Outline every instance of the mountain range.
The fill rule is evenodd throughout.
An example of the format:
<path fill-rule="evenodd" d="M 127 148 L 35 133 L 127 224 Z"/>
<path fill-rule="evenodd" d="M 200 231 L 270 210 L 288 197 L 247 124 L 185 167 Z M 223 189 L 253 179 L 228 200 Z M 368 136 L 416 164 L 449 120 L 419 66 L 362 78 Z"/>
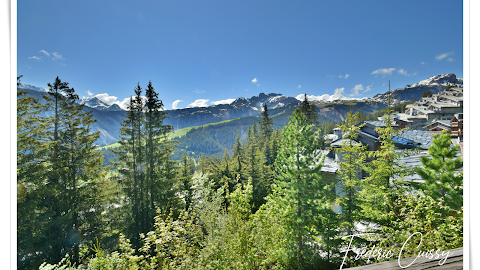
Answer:
<path fill-rule="evenodd" d="M 265 94 L 261 92 L 259 95 L 248 98 L 240 97 L 229 104 L 222 104 L 205 107 L 200 107 L 171 110 L 166 110 L 168 117 L 163 123 L 173 125 L 175 130 L 228 120 L 252 116 L 259 116 L 263 110 L 263 104 L 267 104 L 271 116 L 286 114 L 290 115 L 293 110 L 300 105 L 301 101 L 296 98 L 276 93 Z M 98 121 L 92 125 L 92 131 L 100 131 L 100 137 L 97 143 L 101 146 L 117 142 L 119 137 L 119 129 L 126 111 L 116 104 L 108 105 L 96 97 L 89 97 L 79 101 L 79 104 L 85 104 L 84 110 L 93 112 L 93 116 Z M 350 106 L 354 106 L 354 110 L 359 110 L 369 114 L 385 108 L 388 100 L 388 93 L 378 94 L 372 97 L 356 100 L 310 101 L 317 106 L 317 111 L 322 118 L 334 120 L 342 119 L 350 111 Z M 424 91 L 429 91 L 433 94 L 443 91 L 448 83 L 463 85 L 463 80 L 452 74 L 441 74 L 421 81 L 415 84 L 391 91 L 392 104 L 396 104 L 420 98 Z M 45 102 L 41 94 L 46 92 L 46 88 L 38 87 L 24 84 L 20 84 L 17 89 L 26 91 L 28 95 L 32 96 L 41 102 Z M 286 119 L 286 117 L 276 117 L 280 119 Z"/>

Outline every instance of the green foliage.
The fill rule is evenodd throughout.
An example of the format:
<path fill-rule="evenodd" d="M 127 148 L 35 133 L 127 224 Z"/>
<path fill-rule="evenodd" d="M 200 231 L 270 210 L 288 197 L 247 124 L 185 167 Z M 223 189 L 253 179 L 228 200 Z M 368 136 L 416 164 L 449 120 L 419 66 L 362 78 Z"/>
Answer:
<path fill-rule="evenodd" d="M 298 108 L 291 118 L 288 126 L 284 128 L 282 139 L 275 163 L 277 191 L 281 195 L 276 198 L 281 206 L 288 210 L 286 225 L 286 254 L 288 258 L 288 268 L 303 269 L 308 266 L 315 265 L 315 259 L 312 247 L 306 243 L 313 242 L 312 232 L 316 227 L 317 218 L 324 212 L 329 212 L 328 207 L 333 199 L 332 190 L 334 183 L 327 183 L 320 172 L 323 163 L 323 159 L 319 150 L 319 139 L 317 134 L 313 132 L 313 125 L 308 125 L 304 114 Z M 319 233 L 324 229 L 318 228 Z"/>
<path fill-rule="evenodd" d="M 356 141 L 358 138 L 358 132 L 364 124 L 360 125 L 356 125 L 359 114 L 358 112 L 353 115 L 353 107 L 351 111 L 348 115 L 346 123 L 341 126 L 340 127 L 345 134 L 344 139 L 347 140 L 342 143 L 342 147 L 335 149 L 341 157 L 339 176 L 341 187 L 339 191 L 340 195 L 336 201 L 343 209 L 340 217 L 343 222 L 340 227 L 343 228 L 347 228 L 347 233 L 350 235 L 354 230 L 354 222 L 359 222 L 362 220 L 361 209 L 361 199 L 359 190 L 362 185 L 362 170 L 364 169 L 366 160 L 366 147 Z"/>
<path fill-rule="evenodd" d="M 456 172 L 463 167 L 463 161 L 461 157 L 457 157 L 460 145 L 453 146 L 450 140 L 451 136 L 444 131 L 440 136 L 434 134 L 433 142 L 428 151 L 431 157 L 430 159 L 426 156 L 421 157 L 422 167 L 416 167 L 416 171 L 426 183 L 417 183 L 415 186 L 434 199 L 454 209 L 459 209 L 463 204 L 463 172 Z"/>
<path fill-rule="evenodd" d="M 399 196 L 395 203 L 395 216 L 389 225 L 382 227 L 381 236 L 377 242 L 372 243 L 382 247 L 386 247 L 396 254 L 400 254 L 403 244 L 407 242 L 402 252 L 402 257 L 409 257 L 418 255 L 418 250 L 438 250 L 445 251 L 463 246 L 463 206 L 458 209 L 453 209 L 435 200 L 429 196 L 407 194 Z M 450 213 L 450 216 L 443 216 L 443 213 Z M 409 241 L 410 235 L 412 237 Z"/>
<path fill-rule="evenodd" d="M 18 248 L 17 252 L 19 269 L 37 268 L 41 261 L 58 262 L 68 251 L 71 255 L 72 264 L 79 264 L 80 245 L 90 242 L 93 234 L 103 235 L 103 227 L 96 227 L 101 219 L 102 206 L 100 201 L 93 193 L 100 194 L 105 172 L 102 168 L 102 156 L 96 151 L 94 142 L 99 138 L 99 132 L 91 133 L 90 127 L 95 121 L 92 117 L 92 112 L 83 112 L 83 106 L 75 104 L 78 98 L 73 88 L 69 88 L 68 83 L 62 81 L 57 77 L 53 84 L 48 84 L 50 88 L 44 98 L 47 102 L 43 105 L 31 98 L 20 98 L 17 115 L 19 121 L 17 148 L 18 177 L 20 190 L 18 205 Z M 45 117 L 39 117 L 44 111 L 52 115 Z"/>
<path fill-rule="evenodd" d="M 175 178 L 176 174 L 175 163 L 171 159 L 176 143 L 168 138 L 168 134 L 172 131 L 172 126 L 162 124 L 167 115 L 163 110 L 163 104 L 149 81 L 146 91 L 145 101 L 141 98 L 142 90 L 139 83 L 135 89 L 136 97 L 131 97 L 129 106 L 120 130 L 120 146 L 112 151 L 117 155 L 119 161 L 115 163 L 120 173 L 119 180 L 124 189 L 125 195 L 128 199 L 124 201 L 124 207 L 131 209 L 123 218 L 128 227 L 126 234 L 131 239 L 134 247 L 138 248 L 140 244 L 139 234 L 149 232 L 153 227 L 153 220 L 157 206 L 164 211 L 178 206 L 179 201 L 175 194 L 178 189 Z"/>
<path fill-rule="evenodd" d="M 433 96 L 431 91 L 425 91 L 423 92 L 421 97 L 432 97 Z"/>

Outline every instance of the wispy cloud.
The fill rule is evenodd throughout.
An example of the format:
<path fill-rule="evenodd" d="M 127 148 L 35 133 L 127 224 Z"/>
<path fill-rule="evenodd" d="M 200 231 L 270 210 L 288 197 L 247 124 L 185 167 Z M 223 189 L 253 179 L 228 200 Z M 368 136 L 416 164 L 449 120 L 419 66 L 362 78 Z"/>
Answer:
<path fill-rule="evenodd" d="M 93 94 L 90 90 L 87 90 L 87 94 L 90 96 L 94 95 Z"/>
<path fill-rule="evenodd" d="M 350 96 L 357 96 L 361 94 L 360 91 L 362 91 L 363 93 L 364 88 L 362 84 L 359 84 L 357 85 L 351 90 L 352 94 L 351 92 Z"/>
<path fill-rule="evenodd" d="M 172 104 L 172 109 L 178 109 L 178 104 L 179 102 L 183 102 L 183 100 L 175 100 Z"/>
<path fill-rule="evenodd" d="M 40 50 L 39 52 L 41 52 L 47 56 L 51 55 L 50 54 L 44 50 Z"/>
<path fill-rule="evenodd" d="M 350 75 L 348 74 L 344 74 L 346 75 L 339 75 L 339 78 L 343 78 L 347 79 Z"/>
<path fill-rule="evenodd" d="M 28 68 L 31 69 L 31 67 L 27 65 L 24 65 Z"/>
<path fill-rule="evenodd" d="M 454 52 L 449 52 L 447 53 L 443 53 L 436 56 L 435 55 L 435 59 L 440 61 L 441 60 L 445 59 L 445 58 L 449 57 L 449 56 L 454 54 Z"/>
<path fill-rule="evenodd" d="M 216 105 L 223 104 L 230 104 L 236 100 L 234 99 L 226 99 L 224 100 L 217 101 L 213 101 L 210 103 Z"/>
<path fill-rule="evenodd" d="M 58 60 L 56 59 L 60 60 L 64 60 L 66 59 L 62 57 L 62 55 L 56 52 L 53 52 L 53 60 Z"/>
<path fill-rule="evenodd" d="M 367 88 L 362 92 L 364 93 L 368 92 L 372 90 L 372 86 L 374 85 L 369 85 L 371 86 L 367 86 Z"/>
<path fill-rule="evenodd" d="M 402 69 L 401 69 L 397 71 L 399 72 L 398 73 L 402 75 L 409 76 L 414 75 L 412 76 L 416 76 L 417 72 L 412 73 L 408 73 L 406 70 Z"/>
<path fill-rule="evenodd" d="M 42 61 L 42 58 L 41 57 L 33 56 L 31 57 L 29 57 L 29 59 L 33 59 L 37 60 Z"/>
<path fill-rule="evenodd" d="M 192 103 L 191 103 L 187 106 L 193 108 L 196 107 L 205 107 L 209 106 L 207 104 L 209 100 L 210 99 L 198 99 L 196 100 Z"/>
<path fill-rule="evenodd" d="M 421 62 L 421 65 L 429 65 L 427 63 L 423 62 Z"/>
<path fill-rule="evenodd" d="M 452 62 L 457 61 L 453 58 L 449 58 L 448 60 L 447 58 L 447 61 Z"/>
<path fill-rule="evenodd" d="M 197 89 L 193 91 L 196 93 L 200 93 L 198 94 L 202 93 L 205 93 L 205 91 L 201 91 Z"/>
<path fill-rule="evenodd" d="M 382 77 L 385 77 L 387 75 L 391 75 L 392 73 L 395 69 L 396 68 L 380 68 L 382 69 L 378 69 L 372 72 L 371 75 L 375 75 L 377 77 L 378 75 L 382 75 Z"/>
<path fill-rule="evenodd" d="M 299 89 L 303 86 L 299 85 L 298 84 L 297 89 Z"/>
<path fill-rule="evenodd" d="M 257 84 L 258 80 L 259 79 L 255 78 L 252 80 L 252 83 Z"/>

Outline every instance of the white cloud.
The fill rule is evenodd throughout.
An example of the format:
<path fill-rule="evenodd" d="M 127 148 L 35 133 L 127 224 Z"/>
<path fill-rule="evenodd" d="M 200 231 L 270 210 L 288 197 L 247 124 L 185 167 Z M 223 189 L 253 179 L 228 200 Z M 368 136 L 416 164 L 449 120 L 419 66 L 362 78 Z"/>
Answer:
<path fill-rule="evenodd" d="M 456 61 L 455 60 L 454 58 L 450 58 L 448 59 L 447 60 L 447 61 L 452 62 Z"/>
<path fill-rule="evenodd" d="M 435 56 L 435 59 L 439 60 L 439 61 L 444 59 L 448 57 L 449 56 L 454 54 L 454 52 L 447 52 L 449 53 L 445 53 Z"/>
<path fill-rule="evenodd" d="M 108 105 L 110 105 L 114 104 L 117 99 L 117 97 L 115 96 L 110 96 L 106 93 L 102 93 L 104 94 L 98 94 L 94 96 L 99 99 L 101 101 Z"/>
<path fill-rule="evenodd" d="M 216 105 L 223 104 L 230 104 L 234 101 L 236 100 L 234 99 L 227 99 L 223 100 L 217 101 L 213 101 L 210 103 Z"/>
<path fill-rule="evenodd" d="M 44 50 L 40 50 L 39 52 L 41 52 L 47 56 L 51 55 L 50 54 Z"/>
<path fill-rule="evenodd" d="M 344 76 L 345 78 L 346 79 L 351 75 L 347 74 Z"/>
<path fill-rule="evenodd" d="M 344 92 L 344 88 L 343 87 L 341 88 L 336 88 L 334 92 L 334 95 L 332 96 L 342 96 Z"/>
<path fill-rule="evenodd" d="M 196 93 L 205 93 L 205 91 L 201 91 L 197 89 L 193 91 Z"/>
<path fill-rule="evenodd" d="M 93 94 L 90 90 L 87 90 L 87 94 L 90 96 L 94 95 Z"/>
<path fill-rule="evenodd" d="M 414 77 L 417 73 L 418 72 L 411 73 L 409 74 L 406 70 L 402 69 L 401 69 L 397 71 L 399 72 L 398 73 L 402 75 L 409 76 L 413 75 Z"/>
<path fill-rule="evenodd" d="M 183 100 L 175 100 L 172 104 L 172 109 L 178 109 L 178 104 L 179 102 L 183 102 Z"/>
<path fill-rule="evenodd" d="M 371 75 L 377 75 L 375 76 L 382 75 L 384 78 L 387 75 L 391 75 L 392 73 L 395 69 L 396 68 L 381 68 L 383 69 L 378 69 L 372 72 Z"/>
<path fill-rule="evenodd" d="M 209 100 L 210 99 L 198 99 L 196 100 L 192 103 L 189 104 L 188 107 L 193 107 L 191 108 L 198 107 L 206 107 L 208 106 L 207 103 Z"/>
<path fill-rule="evenodd" d="M 252 81 L 252 83 L 256 84 L 258 81 L 257 77 L 256 79 L 255 77 Z"/>
<path fill-rule="evenodd" d="M 125 110 L 127 110 L 127 108 L 130 103 L 130 97 L 126 98 L 125 97 L 123 101 L 117 101 L 117 97 L 115 96 L 111 96 L 106 93 L 102 93 L 104 94 L 98 94 L 93 97 L 95 97 L 99 99 L 101 101 L 108 105 L 116 104 L 121 108 Z M 145 101 L 146 98 L 144 96 L 140 97 Z M 87 93 L 89 92 L 88 90 Z"/>
<path fill-rule="evenodd" d="M 368 86 L 367 87 L 363 92 L 364 93 L 368 92 L 372 90 L 372 85 Z"/>
<path fill-rule="evenodd" d="M 345 100 L 354 100 L 358 98 L 352 98 L 346 97 L 343 95 L 345 90 L 342 86 L 342 88 L 336 88 L 333 95 L 325 94 L 320 96 L 308 95 L 307 94 L 307 98 L 308 100 L 317 101 L 326 101 Z M 300 94 L 295 97 L 298 100 L 303 101 L 304 97 L 304 94 Z"/>
<path fill-rule="evenodd" d="M 37 60 L 42 61 L 41 57 L 33 56 L 31 57 L 29 57 L 29 59 L 33 59 Z"/>
<path fill-rule="evenodd" d="M 65 60 L 62 56 L 62 55 L 56 52 L 53 52 L 53 56 L 54 56 L 53 60 L 58 60 L 56 59 Z"/>
<path fill-rule="evenodd" d="M 421 62 L 421 65 L 427 65 L 427 63 L 423 62 Z"/>
<path fill-rule="evenodd" d="M 298 84 L 297 89 L 299 89 L 303 86 L 299 85 Z"/>
<path fill-rule="evenodd" d="M 31 67 L 27 65 L 24 65 L 28 68 L 31 69 Z"/>
<path fill-rule="evenodd" d="M 351 92 L 350 96 L 357 96 L 361 94 L 359 92 L 364 90 L 364 88 L 362 84 L 359 84 L 357 85 L 351 90 L 352 94 Z"/>
<path fill-rule="evenodd" d="M 130 105 L 130 98 L 123 98 L 125 99 L 121 102 L 117 101 L 115 101 L 115 105 L 116 104 L 121 108 L 125 110 L 127 110 L 129 105 Z"/>

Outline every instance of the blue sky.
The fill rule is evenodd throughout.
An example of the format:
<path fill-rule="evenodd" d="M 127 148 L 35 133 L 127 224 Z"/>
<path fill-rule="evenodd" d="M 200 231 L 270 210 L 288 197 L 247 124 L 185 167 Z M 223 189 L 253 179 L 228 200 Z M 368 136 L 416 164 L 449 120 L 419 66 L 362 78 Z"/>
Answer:
<path fill-rule="evenodd" d="M 389 79 L 393 90 L 440 74 L 453 73 L 463 79 L 463 32 L 462 1 L 423 0 L 419 1 L 241 1 L 132 1 L 25 1 L 17 3 L 17 73 L 23 75 L 22 83 L 45 87 L 58 76 L 76 90 L 80 97 L 96 96 L 109 103 L 120 103 L 129 98 L 138 82 L 144 88 L 151 81 L 167 109 L 210 105 L 220 102 L 227 102 L 239 97 L 250 97 L 262 93 L 279 93 L 295 97 L 302 93 L 324 98 L 335 94 L 350 98 L 368 97 L 388 91 Z"/>

